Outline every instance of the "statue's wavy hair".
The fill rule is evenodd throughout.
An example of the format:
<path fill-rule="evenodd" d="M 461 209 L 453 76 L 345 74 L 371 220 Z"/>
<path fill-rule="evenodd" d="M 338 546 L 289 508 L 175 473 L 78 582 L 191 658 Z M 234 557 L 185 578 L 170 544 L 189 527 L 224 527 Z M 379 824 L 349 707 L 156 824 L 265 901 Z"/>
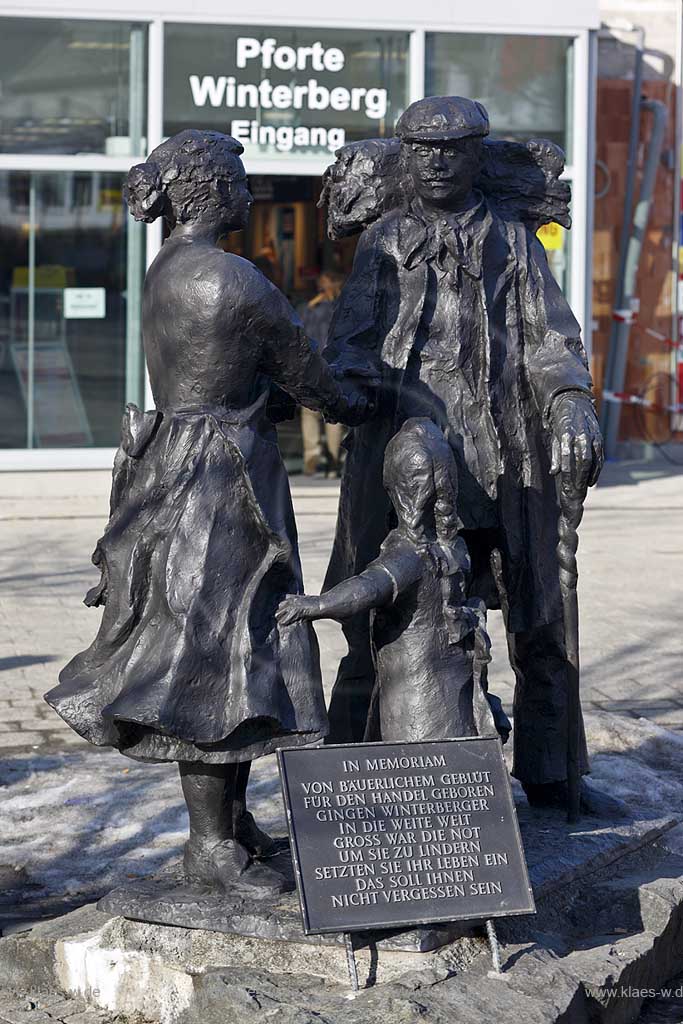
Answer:
<path fill-rule="evenodd" d="M 231 136 L 219 132 L 185 129 L 155 148 L 145 162 L 131 167 L 123 195 L 135 220 L 151 223 L 162 216 L 170 226 L 188 221 L 200 209 L 216 201 L 217 168 L 222 170 L 221 177 L 229 182 L 244 176 L 244 168 L 239 156 L 244 150 L 242 145 Z"/>

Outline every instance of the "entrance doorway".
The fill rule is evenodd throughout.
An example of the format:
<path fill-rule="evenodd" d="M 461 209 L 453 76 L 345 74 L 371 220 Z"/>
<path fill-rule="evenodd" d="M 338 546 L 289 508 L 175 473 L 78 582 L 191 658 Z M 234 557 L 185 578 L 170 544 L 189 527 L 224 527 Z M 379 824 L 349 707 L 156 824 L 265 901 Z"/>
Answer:
<path fill-rule="evenodd" d="M 252 176 L 248 179 L 254 200 L 248 228 L 228 238 L 226 248 L 252 261 L 287 297 L 301 315 L 307 303 L 316 298 L 320 274 L 332 271 L 345 278 L 351 270 L 357 237 L 332 242 L 327 237 L 324 211 L 317 207 L 321 189 L 321 178 L 316 176 Z M 278 425 L 279 443 L 289 472 L 300 472 L 302 465 L 301 410 L 297 410 L 293 418 Z M 314 338 L 322 348 L 326 338 Z"/>
<path fill-rule="evenodd" d="M 355 237 L 332 243 L 327 237 L 325 226 L 325 211 L 317 208 L 321 190 L 321 179 L 317 176 L 265 176 L 251 175 L 249 185 L 255 200 L 247 229 L 230 237 L 227 248 L 251 260 L 282 290 L 296 308 L 299 303 L 307 301 L 315 295 L 317 279 L 321 272 L 333 270 L 346 275 L 350 270 L 356 243 Z"/>
<path fill-rule="evenodd" d="M 0 179 L 0 448 L 49 448 L 116 447 L 119 439 L 121 411 L 127 400 L 142 404 L 144 376 L 139 327 L 139 314 L 143 273 L 143 229 L 128 216 L 122 197 L 122 175 L 115 172 L 61 172 L 2 171 Z"/>

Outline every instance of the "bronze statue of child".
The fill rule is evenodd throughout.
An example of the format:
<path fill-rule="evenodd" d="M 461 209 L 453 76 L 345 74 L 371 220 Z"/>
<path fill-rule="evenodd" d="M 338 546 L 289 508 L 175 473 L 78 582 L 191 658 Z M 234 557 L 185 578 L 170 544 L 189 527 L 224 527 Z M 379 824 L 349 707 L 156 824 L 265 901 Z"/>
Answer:
<path fill-rule="evenodd" d="M 279 849 L 247 811 L 246 792 L 251 760 L 278 748 L 320 740 L 328 731 L 317 644 L 312 627 L 306 623 L 281 635 L 274 614 L 283 596 L 303 589 L 289 484 L 267 407 L 274 382 L 302 404 L 350 424 L 368 414 L 368 401 L 352 390 L 345 394 L 322 357 L 313 350 L 287 300 L 251 262 L 221 250 L 219 239 L 245 227 L 252 202 L 237 140 L 217 132 L 186 130 L 163 143 L 128 174 L 127 200 L 132 215 L 149 223 L 162 216 L 171 231 L 145 278 L 142 318 L 144 346 L 156 408 L 148 413 L 129 405 L 114 466 L 109 523 L 93 557 L 103 576 L 85 603 L 105 606 L 99 632 L 90 647 L 71 660 L 46 700 L 77 732 L 96 745 L 109 745 L 140 761 L 177 761 L 191 825 L 183 863 L 188 880 L 227 890 L 238 888 L 259 896 L 290 886 L 282 874 L 262 862 Z"/>
<path fill-rule="evenodd" d="M 465 542 L 458 534 L 460 523 L 456 512 L 457 472 L 453 453 L 441 430 L 428 418 L 409 419 L 387 445 L 382 478 L 395 512 L 396 524 L 383 543 L 378 557 L 360 574 L 345 580 L 320 596 L 292 595 L 283 600 L 276 615 L 281 627 L 323 618 L 342 620 L 361 611 L 372 610 L 372 637 L 377 679 L 372 704 L 378 711 L 382 739 L 386 741 L 416 741 L 491 734 L 497 729 L 505 739 L 510 727 L 497 698 L 486 693 L 486 668 L 489 646 L 482 603 L 465 603 L 466 583 L 471 564 Z"/>

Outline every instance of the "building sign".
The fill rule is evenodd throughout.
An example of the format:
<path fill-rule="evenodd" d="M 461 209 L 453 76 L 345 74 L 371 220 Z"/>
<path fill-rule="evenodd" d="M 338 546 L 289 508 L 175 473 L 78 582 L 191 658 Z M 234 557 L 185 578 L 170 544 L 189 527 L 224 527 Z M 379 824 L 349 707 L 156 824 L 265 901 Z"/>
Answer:
<path fill-rule="evenodd" d="M 247 155 L 330 154 L 352 139 L 389 136 L 407 101 L 408 33 L 286 28 L 259 28 L 173 24 L 166 27 L 165 134 L 170 135 L 188 126 L 205 127 L 228 132 L 244 145 Z"/>

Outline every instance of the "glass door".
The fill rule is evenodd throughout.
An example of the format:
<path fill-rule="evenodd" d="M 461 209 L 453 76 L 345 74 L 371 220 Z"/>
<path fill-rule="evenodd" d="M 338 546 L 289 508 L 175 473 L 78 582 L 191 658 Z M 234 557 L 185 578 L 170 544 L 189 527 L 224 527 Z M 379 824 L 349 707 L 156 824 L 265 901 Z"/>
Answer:
<path fill-rule="evenodd" d="M 144 232 L 130 219 L 122 199 L 123 175 L 113 172 L 39 172 L 3 171 L 0 176 L 0 448 L 28 448 L 111 447 L 118 443 L 121 414 L 127 400 L 143 404 L 144 382 L 140 332 L 140 309 L 144 264 Z"/>

